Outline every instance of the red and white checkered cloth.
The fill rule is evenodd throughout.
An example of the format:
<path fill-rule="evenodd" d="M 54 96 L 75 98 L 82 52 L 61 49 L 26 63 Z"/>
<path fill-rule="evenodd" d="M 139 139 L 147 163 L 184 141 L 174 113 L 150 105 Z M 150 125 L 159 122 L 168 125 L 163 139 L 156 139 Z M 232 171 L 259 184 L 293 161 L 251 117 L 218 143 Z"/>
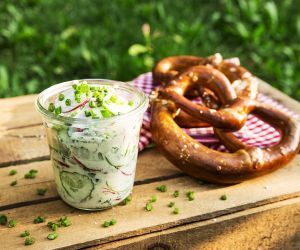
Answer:
<path fill-rule="evenodd" d="M 250 114 L 247 121 L 245 125 L 242 129 L 234 133 L 241 141 L 246 143 L 249 145 L 264 148 L 272 146 L 279 142 L 280 138 L 280 133 L 268 124 L 253 115 Z M 222 151 L 226 151 L 226 149 L 214 135 L 212 127 L 206 128 L 184 128 L 183 130 L 192 137 L 207 146 L 216 150 Z M 157 86 L 153 81 L 151 72 L 149 72 L 139 76 L 131 82 L 136 87 L 144 91 L 148 96 Z M 140 139 L 139 144 L 139 150 L 141 151 L 145 148 L 151 143 L 150 122 L 150 110 L 148 109 L 145 114 L 142 126 Z M 259 94 L 257 99 L 261 102 L 270 104 L 274 107 L 276 107 L 290 115 L 295 117 L 299 117 L 298 116 L 276 101 L 275 100 L 260 93 Z"/>

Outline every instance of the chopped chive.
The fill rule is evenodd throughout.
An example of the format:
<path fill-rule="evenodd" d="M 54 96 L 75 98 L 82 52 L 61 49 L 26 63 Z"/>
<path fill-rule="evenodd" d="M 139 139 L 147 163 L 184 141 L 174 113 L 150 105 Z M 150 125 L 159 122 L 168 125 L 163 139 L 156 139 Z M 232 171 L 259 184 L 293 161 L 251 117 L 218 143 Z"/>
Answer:
<path fill-rule="evenodd" d="M 116 219 L 113 218 L 110 222 L 110 225 L 115 225 L 117 223 Z"/>
<path fill-rule="evenodd" d="M 45 217 L 39 216 L 35 218 L 33 222 L 35 223 L 33 224 L 37 224 L 45 222 Z"/>
<path fill-rule="evenodd" d="M 157 198 L 154 194 L 152 197 L 151 195 L 150 202 L 152 203 L 157 201 Z"/>
<path fill-rule="evenodd" d="M 112 117 L 111 116 L 112 114 L 109 110 L 105 109 L 106 110 L 101 110 L 101 113 L 104 118 Z"/>
<path fill-rule="evenodd" d="M 58 234 L 54 232 L 53 233 L 49 233 L 47 237 L 47 239 L 52 240 L 56 239 L 58 236 Z"/>
<path fill-rule="evenodd" d="M 29 179 L 34 179 L 36 176 L 38 172 L 37 170 L 33 169 L 32 168 L 29 172 L 24 175 L 24 178 Z"/>
<path fill-rule="evenodd" d="M 72 224 L 68 217 L 66 216 L 62 217 L 59 219 L 60 226 L 61 225 L 65 227 L 67 227 L 71 225 Z"/>
<path fill-rule="evenodd" d="M 148 211 L 152 211 L 153 210 L 153 206 L 151 202 L 148 202 L 145 207 L 145 210 Z"/>
<path fill-rule="evenodd" d="M 20 234 L 20 237 L 26 237 L 30 235 L 30 232 L 26 230 Z"/>
<path fill-rule="evenodd" d="M 227 200 L 227 196 L 225 194 L 221 196 L 220 199 L 221 200 Z"/>
<path fill-rule="evenodd" d="M 10 183 L 10 186 L 16 186 L 17 184 L 17 180 L 13 181 Z"/>
<path fill-rule="evenodd" d="M 189 201 L 195 200 L 194 199 L 194 192 L 192 191 L 188 191 L 186 194 L 187 197 Z"/>
<path fill-rule="evenodd" d="M 59 101 L 63 101 L 65 98 L 64 94 L 60 93 L 62 94 L 59 94 L 59 98 L 58 96 Z"/>
<path fill-rule="evenodd" d="M 93 91 L 95 91 L 95 86 L 90 86 L 90 90 Z"/>
<path fill-rule="evenodd" d="M 110 221 L 106 221 L 101 225 L 104 227 L 109 227 L 110 225 Z"/>
<path fill-rule="evenodd" d="M 66 99 L 65 104 L 67 105 L 65 106 L 70 106 L 71 104 L 71 100 L 70 99 Z"/>
<path fill-rule="evenodd" d="M 13 175 L 17 174 L 17 171 L 13 169 L 11 171 L 10 169 L 9 175 Z"/>
<path fill-rule="evenodd" d="M 96 106 L 95 102 L 93 101 L 89 101 L 89 107 L 91 108 L 95 108 Z"/>
<path fill-rule="evenodd" d="M 122 205 L 126 205 L 132 200 L 132 196 L 130 195 L 126 197 L 123 202 Z"/>
<path fill-rule="evenodd" d="M 56 108 L 55 109 L 55 114 L 57 115 L 61 114 L 62 110 L 61 106 L 60 106 Z"/>
<path fill-rule="evenodd" d="M 114 103 L 118 102 L 117 101 L 117 97 L 114 95 L 113 94 L 110 98 L 110 101 Z"/>
<path fill-rule="evenodd" d="M 10 228 L 15 227 L 17 223 L 15 219 L 11 219 L 13 220 L 9 220 L 7 226 Z"/>
<path fill-rule="evenodd" d="M 24 245 L 31 245 L 35 243 L 35 238 L 31 237 L 26 237 L 24 241 Z"/>
<path fill-rule="evenodd" d="M 179 214 L 179 208 L 174 208 L 173 213 L 174 214 Z"/>
<path fill-rule="evenodd" d="M 86 117 L 90 117 L 92 114 L 91 110 L 85 110 L 85 115 Z"/>
<path fill-rule="evenodd" d="M 179 197 L 179 191 L 177 190 L 175 190 L 173 194 L 173 195 L 175 198 Z"/>
<path fill-rule="evenodd" d="M 157 190 L 161 192 L 166 192 L 167 191 L 167 187 L 165 185 L 161 185 L 161 186 L 156 187 L 156 191 Z"/>
<path fill-rule="evenodd" d="M 36 190 L 38 195 L 43 196 L 44 196 L 47 191 L 47 188 L 37 188 L 37 190 Z"/>
<path fill-rule="evenodd" d="M 47 227 L 51 229 L 52 231 L 56 231 L 60 226 L 61 225 L 54 222 L 48 222 L 47 225 Z"/>
<path fill-rule="evenodd" d="M 54 112 L 55 111 L 55 107 L 54 103 L 49 103 L 48 109 L 50 112 Z"/>
<path fill-rule="evenodd" d="M 175 202 L 170 202 L 168 205 L 168 207 L 172 208 L 175 204 Z"/>
<path fill-rule="evenodd" d="M 128 105 L 131 106 L 135 105 L 134 104 L 134 103 L 131 99 L 129 102 L 128 100 Z"/>
<path fill-rule="evenodd" d="M 6 225 L 8 220 L 6 215 L 2 214 L 0 216 L 0 225 Z"/>
<path fill-rule="evenodd" d="M 72 87 L 75 91 L 77 89 L 77 85 L 75 84 L 73 84 Z"/>

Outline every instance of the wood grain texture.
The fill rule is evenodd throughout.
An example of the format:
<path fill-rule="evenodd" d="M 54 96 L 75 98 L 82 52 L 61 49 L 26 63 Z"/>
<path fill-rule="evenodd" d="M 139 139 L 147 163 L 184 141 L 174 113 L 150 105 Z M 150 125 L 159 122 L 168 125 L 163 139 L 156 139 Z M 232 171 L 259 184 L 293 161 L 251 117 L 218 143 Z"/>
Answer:
<path fill-rule="evenodd" d="M 1 114 L 0 127 L 0 131 L 15 128 L 30 126 L 43 123 L 40 115 L 35 109 L 34 102 L 37 95 L 27 95 L 25 96 L 16 97 L 10 98 L 0 99 Z"/>
<path fill-rule="evenodd" d="M 280 249 L 291 250 L 298 250 L 300 243 L 300 197 L 278 202 L 219 217 L 212 219 L 180 226 L 162 231 L 104 244 L 94 247 L 88 248 L 88 250 L 130 250 L 134 249 L 139 250 L 153 250 L 157 249 L 164 250 L 170 249 L 179 250 L 199 250 L 211 250 L 216 249 L 229 250 L 233 249 L 240 250 L 248 249 L 250 250 L 265 249 L 282 250 Z"/>
<path fill-rule="evenodd" d="M 4 249 L 14 249 L 22 246 L 22 239 L 16 240 L 18 233 L 24 230 L 28 230 L 37 238 L 37 242 L 31 249 L 48 249 L 69 247 L 78 248 L 102 244 L 121 239 L 155 232 L 182 225 L 214 218 L 219 216 L 236 212 L 283 200 L 300 196 L 299 167 L 299 156 L 292 164 L 270 175 L 236 185 L 229 186 L 201 185 L 195 180 L 188 177 L 180 177 L 173 179 L 134 186 L 133 200 L 129 205 L 116 207 L 100 212 L 88 212 L 80 211 L 70 207 L 60 200 L 10 209 L 1 212 L 18 221 L 17 227 L 10 229 L 0 226 L 0 240 Z M 39 215 L 46 216 L 48 220 L 54 220 L 64 215 L 69 216 L 73 223 L 72 227 L 60 229 L 60 237 L 54 241 L 45 240 L 48 232 L 45 224 L 32 224 L 33 219 Z M 146 212 L 143 207 L 152 195 L 157 195 L 157 202 L 153 204 L 154 208 L 153 212 Z M 115 226 L 108 228 L 101 228 L 101 222 L 114 218 L 119 222 Z M 180 214 L 174 215 L 167 205 L 171 201 L 175 201 L 176 205 L 180 210 Z M 188 201 L 184 193 L 190 190 L 195 191 L 195 201 Z M 163 193 L 156 191 L 156 187 L 163 184 L 167 186 L 169 192 Z M 173 190 L 180 190 L 181 194 L 179 198 L 172 198 Z M 229 197 L 227 201 L 220 200 L 220 196 L 225 194 Z M 29 194 L 23 193 L 23 195 L 29 197 Z M 287 180 L 290 185 L 285 185 Z"/>

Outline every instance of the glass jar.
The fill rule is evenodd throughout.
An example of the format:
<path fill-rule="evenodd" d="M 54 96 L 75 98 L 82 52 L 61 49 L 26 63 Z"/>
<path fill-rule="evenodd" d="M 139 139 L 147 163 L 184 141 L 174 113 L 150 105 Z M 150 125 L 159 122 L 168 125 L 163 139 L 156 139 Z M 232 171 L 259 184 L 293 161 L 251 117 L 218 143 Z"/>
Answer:
<path fill-rule="evenodd" d="M 63 200 L 70 205 L 79 209 L 90 210 L 102 210 L 116 205 L 124 200 L 127 196 L 131 194 L 134 182 L 135 173 L 138 151 L 138 144 L 143 115 L 148 106 L 149 101 L 146 95 L 141 91 L 128 84 L 115 81 L 100 79 L 79 80 L 85 81 L 89 84 L 95 86 L 111 86 L 116 90 L 116 94 L 134 101 L 137 105 L 129 112 L 107 118 L 98 119 L 76 118 L 61 116 L 57 116 L 46 109 L 48 105 L 56 99 L 59 94 L 72 87 L 75 81 L 70 81 L 54 85 L 43 91 L 36 99 L 36 106 L 38 110 L 42 115 L 50 150 L 50 154 L 58 193 Z"/>

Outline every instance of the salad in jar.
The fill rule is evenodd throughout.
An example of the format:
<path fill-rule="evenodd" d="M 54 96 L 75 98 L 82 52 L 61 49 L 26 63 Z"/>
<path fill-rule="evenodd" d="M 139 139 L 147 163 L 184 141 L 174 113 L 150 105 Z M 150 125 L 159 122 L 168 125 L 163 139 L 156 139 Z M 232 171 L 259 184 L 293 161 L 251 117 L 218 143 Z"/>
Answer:
<path fill-rule="evenodd" d="M 76 80 L 55 85 L 42 92 L 37 99 L 36 103 L 38 110 L 42 113 L 47 134 L 57 191 L 62 199 L 70 205 L 80 209 L 91 210 L 99 210 L 111 207 L 123 201 L 132 191 L 134 181 L 138 150 L 139 135 L 144 113 L 148 105 L 148 100 L 145 94 L 128 84 L 106 80 Z"/>

